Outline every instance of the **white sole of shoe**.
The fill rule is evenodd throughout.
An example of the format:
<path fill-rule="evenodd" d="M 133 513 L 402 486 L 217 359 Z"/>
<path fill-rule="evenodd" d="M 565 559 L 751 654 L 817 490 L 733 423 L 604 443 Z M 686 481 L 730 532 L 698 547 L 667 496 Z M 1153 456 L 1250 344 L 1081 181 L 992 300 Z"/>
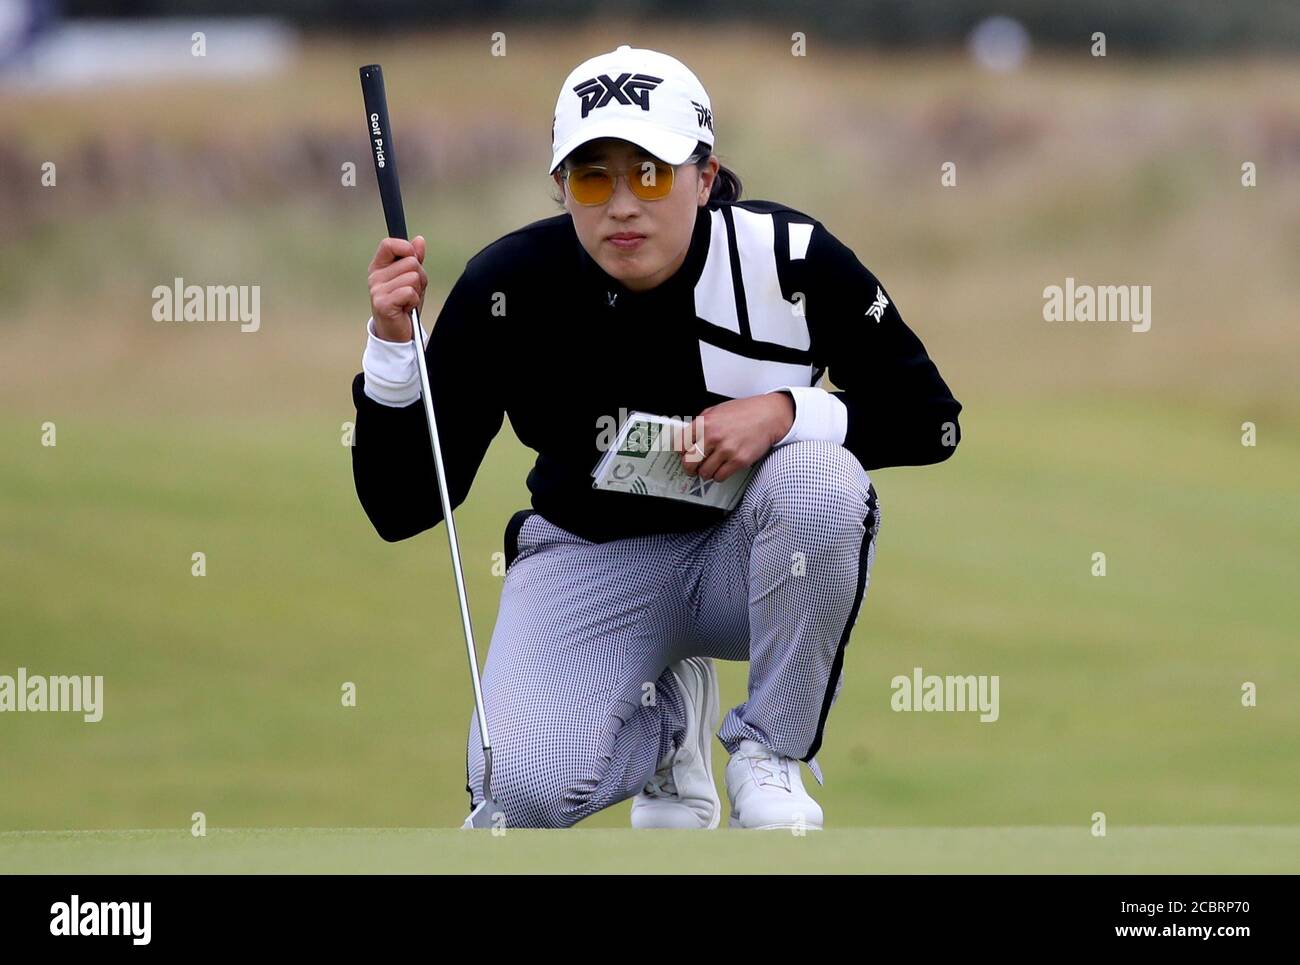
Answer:
<path fill-rule="evenodd" d="M 759 830 L 820 831 L 824 829 L 820 826 L 816 826 L 793 823 L 776 823 L 758 826 L 753 828 L 743 828 L 736 814 L 730 816 L 728 827 L 732 829 L 749 830 Z"/>
<path fill-rule="evenodd" d="M 700 744 L 697 751 L 703 759 L 710 778 L 710 785 L 713 791 L 714 814 L 712 819 L 705 829 L 716 829 L 720 826 L 721 816 L 721 800 L 712 771 L 712 745 L 719 722 L 720 710 L 720 692 L 715 670 L 706 676 L 705 695 L 701 705 Z"/>

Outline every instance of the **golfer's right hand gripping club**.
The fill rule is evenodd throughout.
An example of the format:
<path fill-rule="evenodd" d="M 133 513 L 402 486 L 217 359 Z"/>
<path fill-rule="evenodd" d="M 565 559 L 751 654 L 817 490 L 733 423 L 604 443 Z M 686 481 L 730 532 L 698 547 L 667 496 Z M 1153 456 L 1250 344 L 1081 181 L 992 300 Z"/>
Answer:
<path fill-rule="evenodd" d="M 461 613 L 484 757 L 483 800 L 472 812 L 465 826 L 476 828 L 504 828 L 504 813 L 491 794 L 492 752 L 480 680 L 478 663 L 451 504 L 442 457 L 418 312 L 414 307 L 411 312 L 412 326 L 411 338 L 415 349 L 423 403 L 436 471 L 444 521 L 448 536 Z M 360 67 L 359 72 L 367 119 L 367 130 L 389 236 L 407 240 L 407 230 L 397 170 L 394 144 L 388 113 L 382 69 L 378 64 Z"/>

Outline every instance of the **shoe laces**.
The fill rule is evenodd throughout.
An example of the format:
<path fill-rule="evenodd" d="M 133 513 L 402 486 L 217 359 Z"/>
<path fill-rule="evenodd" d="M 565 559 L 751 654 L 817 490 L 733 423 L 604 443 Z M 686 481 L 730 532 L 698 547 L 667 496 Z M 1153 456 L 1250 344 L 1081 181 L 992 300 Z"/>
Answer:
<path fill-rule="evenodd" d="M 756 787 L 774 787 L 789 792 L 791 791 L 791 780 L 789 771 L 790 759 L 760 745 L 760 752 L 746 754 Z"/>
<path fill-rule="evenodd" d="M 671 764 L 667 769 L 659 771 L 648 780 L 643 789 L 644 794 L 653 798 L 676 798 L 678 793 L 671 770 Z"/>

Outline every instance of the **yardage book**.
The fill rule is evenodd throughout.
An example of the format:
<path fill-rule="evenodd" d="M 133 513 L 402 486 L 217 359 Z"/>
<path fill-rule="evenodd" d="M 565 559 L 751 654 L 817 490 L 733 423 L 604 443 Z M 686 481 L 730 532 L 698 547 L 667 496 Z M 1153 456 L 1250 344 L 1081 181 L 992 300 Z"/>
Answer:
<path fill-rule="evenodd" d="M 684 420 L 634 411 L 628 415 L 615 440 L 602 456 L 593 470 L 593 487 L 680 500 L 730 510 L 738 504 L 753 470 L 752 466 L 730 476 L 724 481 L 704 480 L 685 471 L 682 454 L 673 449 L 674 428 L 680 432 L 688 426 Z"/>

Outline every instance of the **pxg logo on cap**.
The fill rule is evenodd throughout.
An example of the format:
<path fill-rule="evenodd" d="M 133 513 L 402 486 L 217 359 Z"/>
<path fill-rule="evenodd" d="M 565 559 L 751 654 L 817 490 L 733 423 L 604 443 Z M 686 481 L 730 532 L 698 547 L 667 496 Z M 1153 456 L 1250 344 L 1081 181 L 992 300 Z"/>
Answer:
<path fill-rule="evenodd" d="M 624 73 L 613 81 L 605 73 L 577 84 L 572 90 L 581 97 L 581 117 L 585 118 L 594 109 L 604 106 L 616 98 L 621 104 L 635 104 L 649 111 L 649 93 L 662 82 L 663 78 L 649 75 Z"/>
<path fill-rule="evenodd" d="M 570 72 L 560 91 L 553 119 L 551 172 L 555 171 L 570 152 L 586 142 L 600 138 L 616 138 L 629 141 L 670 164 L 680 164 L 693 153 L 698 142 L 714 145 L 714 118 L 708 94 L 692 71 L 677 59 L 657 51 L 623 45 L 611 52 L 589 59 Z"/>

